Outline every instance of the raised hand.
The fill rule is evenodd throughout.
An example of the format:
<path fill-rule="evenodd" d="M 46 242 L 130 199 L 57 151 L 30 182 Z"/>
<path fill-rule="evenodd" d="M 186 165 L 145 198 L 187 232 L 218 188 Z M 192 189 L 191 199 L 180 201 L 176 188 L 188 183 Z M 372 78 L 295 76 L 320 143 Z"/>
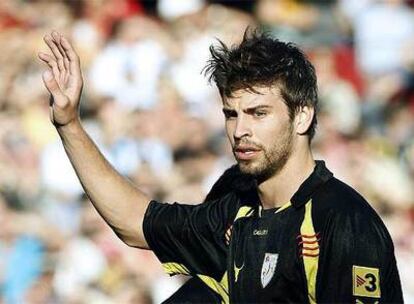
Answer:
<path fill-rule="evenodd" d="M 51 51 L 52 55 L 41 53 L 38 54 L 39 58 L 48 65 L 49 69 L 43 73 L 42 77 L 46 88 L 51 93 L 50 102 L 50 118 L 53 124 L 57 127 L 65 126 L 79 119 L 79 104 L 83 83 L 80 66 L 79 57 L 67 39 L 58 32 L 54 31 L 44 36 L 44 40 Z"/>

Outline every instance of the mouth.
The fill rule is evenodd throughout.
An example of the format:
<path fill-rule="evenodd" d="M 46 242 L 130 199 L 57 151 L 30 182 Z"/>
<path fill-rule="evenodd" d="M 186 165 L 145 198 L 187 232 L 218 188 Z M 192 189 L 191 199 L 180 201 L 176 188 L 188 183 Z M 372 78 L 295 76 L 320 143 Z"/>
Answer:
<path fill-rule="evenodd" d="M 254 147 L 240 147 L 240 146 L 233 149 L 234 153 L 235 156 L 237 160 L 250 160 L 254 158 L 259 154 L 260 151 L 261 150 Z"/>

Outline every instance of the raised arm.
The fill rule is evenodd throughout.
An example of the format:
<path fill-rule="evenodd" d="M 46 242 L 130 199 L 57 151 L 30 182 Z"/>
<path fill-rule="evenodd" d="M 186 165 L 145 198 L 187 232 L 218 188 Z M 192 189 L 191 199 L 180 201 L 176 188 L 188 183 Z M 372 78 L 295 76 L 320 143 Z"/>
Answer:
<path fill-rule="evenodd" d="M 39 53 L 39 58 L 49 66 L 48 70 L 43 75 L 44 84 L 50 94 L 50 117 L 60 136 L 66 152 L 86 193 L 99 213 L 121 239 L 130 246 L 144 248 L 148 248 L 143 232 L 142 225 L 144 214 L 150 199 L 130 183 L 130 181 L 118 173 L 103 156 L 82 126 L 79 115 L 79 105 L 83 82 L 80 65 L 79 57 L 67 39 L 57 32 L 53 32 L 43 38 L 53 55 Z"/>

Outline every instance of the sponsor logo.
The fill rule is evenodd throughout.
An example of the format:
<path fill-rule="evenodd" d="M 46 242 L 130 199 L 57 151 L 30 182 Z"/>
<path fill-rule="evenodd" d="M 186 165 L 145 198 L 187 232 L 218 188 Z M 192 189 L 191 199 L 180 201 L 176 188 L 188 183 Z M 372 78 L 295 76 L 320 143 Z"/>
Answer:
<path fill-rule="evenodd" d="M 263 236 L 268 234 L 268 230 L 266 229 L 258 230 L 260 229 L 256 229 L 253 231 L 253 235 L 258 236 Z"/>
<path fill-rule="evenodd" d="M 359 296 L 376 298 L 380 298 L 380 282 L 379 269 L 377 268 L 365 267 L 361 266 L 353 265 L 353 296 Z"/>
<path fill-rule="evenodd" d="M 261 276 L 261 283 L 263 288 L 264 288 L 268 285 L 272 278 L 275 272 L 277 264 L 279 254 L 267 253 L 265 253 L 265 255 L 262 267 Z"/>

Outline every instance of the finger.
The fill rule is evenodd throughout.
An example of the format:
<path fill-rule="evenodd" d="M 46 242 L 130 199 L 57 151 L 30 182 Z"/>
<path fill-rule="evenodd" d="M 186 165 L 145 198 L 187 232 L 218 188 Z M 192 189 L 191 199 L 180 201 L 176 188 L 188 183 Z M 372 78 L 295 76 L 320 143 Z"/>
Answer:
<path fill-rule="evenodd" d="M 62 56 L 60 57 L 58 57 L 57 60 L 56 59 L 59 69 L 59 71 L 61 71 L 63 77 L 66 72 L 66 70 L 64 64 L 64 57 Z M 55 42 L 57 41 L 53 41 L 57 48 L 59 49 L 58 45 L 59 44 Z M 59 53 L 60 55 L 60 50 Z"/>
<path fill-rule="evenodd" d="M 65 80 L 64 78 L 65 84 L 68 80 L 70 75 L 70 68 L 69 59 L 66 57 L 64 57 L 64 64 L 66 73 L 65 74 Z"/>
<path fill-rule="evenodd" d="M 40 59 L 48 65 L 51 69 L 55 78 L 56 79 L 60 79 L 61 72 L 60 74 L 60 72 L 57 64 L 54 58 L 51 56 L 47 54 L 43 53 L 39 53 L 38 55 Z"/>
<path fill-rule="evenodd" d="M 69 76 L 69 62 L 66 54 L 62 46 L 61 45 L 61 37 L 62 35 L 55 31 L 52 32 L 52 37 L 62 57 L 62 61 L 58 61 L 59 65 L 59 69 L 61 70 L 62 74 L 61 73 L 60 83 L 66 84 L 68 80 Z"/>
<path fill-rule="evenodd" d="M 61 65 L 59 65 L 59 61 L 63 59 L 57 47 L 54 42 L 52 37 L 50 35 L 46 35 L 45 37 L 44 35 L 44 40 L 47 45 L 51 51 L 52 52 L 54 61 L 56 61 L 58 67 L 59 69 L 59 66 L 64 67 L 63 66 L 63 61 L 60 62 L 62 63 Z"/>
<path fill-rule="evenodd" d="M 39 51 L 38 56 L 39 58 L 46 63 L 56 62 L 54 57 L 46 53 L 40 52 Z"/>
<path fill-rule="evenodd" d="M 50 35 L 46 35 L 44 38 L 44 40 L 53 54 L 57 63 L 58 63 L 59 70 L 63 72 L 64 70 L 63 57 L 60 52 L 54 40 Z"/>
<path fill-rule="evenodd" d="M 69 68 L 67 64 L 65 64 L 65 58 L 67 58 L 67 56 L 61 44 L 61 39 L 62 35 L 55 31 L 52 32 L 52 37 L 54 42 L 58 49 L 60 54 L 62 57 L 62 61 L 60 64 L 62 65 L 61 70 L 63 69 L 67 74 L 69 72 Z M 67 78 L 67 75 L 64 75 L 64 78 Z"/>
<path fill-rule="evenodd" d="M 69 60 L 65 50 L 64 49 L 62 45 L 62 39 L 64 36 L 60 34 L 59 35 L 59 49 L 61 52 L 64 58 L 64 64 L 65 68 L 69 73 Z"/>
<path fill-rule="evenodd" d="M 69 69 L 71 74 L 73 75 L 80 76 L 80 62 L 79 58 L 77 54 L 70 43 L 69 42 L 63 35 L 61 38 L 61 44 L 69 60 Z"/>

